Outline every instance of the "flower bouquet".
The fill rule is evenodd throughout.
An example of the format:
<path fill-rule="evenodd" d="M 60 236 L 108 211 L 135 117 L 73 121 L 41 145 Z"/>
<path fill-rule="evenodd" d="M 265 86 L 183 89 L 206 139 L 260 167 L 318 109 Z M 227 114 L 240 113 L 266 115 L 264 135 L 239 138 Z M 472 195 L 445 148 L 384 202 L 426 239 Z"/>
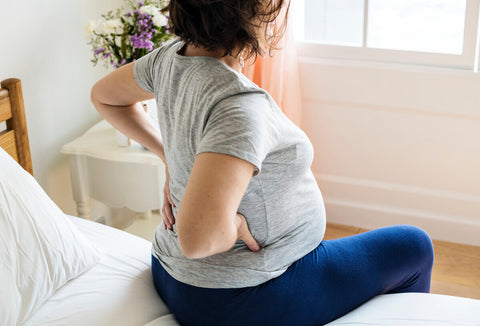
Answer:
<path fill-rule="evenodd" d="M 94 66 L 101 60 L 106 67 L 117 68 L 140 58 L 173 38 L 173 34 L 169 33 L 168 17 L 164 16 L 161 11 L 168 3 L 168 0 L 147 0 L 136 2 L 132 0 L 127 0 L 128 9 L 121 8 L 116 10 L 112 10 L 101 16 L 101 20 L 90 20 L 86 26 L 86 32 L 89 39 L 88 44 L 92 46 L 93 56 L 92 62 Z M 141 103 L 145 110 L 157 126 L 158 126 L 156 105 L 147 100 Z M 117 143 L 121 146 L 128 146 L 132 143 L 128 137 L 117 130 L 116 133 Z"/>
<path fill-rule="evenodd" d="M 101 16 L 101 20 L 90 20 L 86 26 L 86 30 L 89 40 L 88 44 L 92 46 L 93 54 L 92 61 L 95 66 L 100 59 L 106 67 L 111 66 L 115 69 L 121 66 L 134 61 L 173 38 L 173 35 L 169 33 L 168 17 L 164 16 L 160 11 L 168 4 L 168 0 L 146 0 L 138 2 L 131 0 L 127 0 L 128 9 L 121 8 L 116 10 L 112 10 Z"/>

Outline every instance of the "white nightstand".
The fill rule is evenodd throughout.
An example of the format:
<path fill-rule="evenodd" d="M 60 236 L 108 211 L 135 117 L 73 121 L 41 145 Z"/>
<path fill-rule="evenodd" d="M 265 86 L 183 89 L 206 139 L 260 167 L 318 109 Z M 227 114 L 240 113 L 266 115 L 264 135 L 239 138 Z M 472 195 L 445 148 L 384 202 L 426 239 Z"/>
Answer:
<path fill-rule="evenodd" d="M 83 218 L 91 219 L 88 199 L 92 198 L 99 201 L 112 208 L 119 208 L 126 207 L 135 212 L 144 212 L 148 213 L 152 210 L 161 208 L 163 200 L 163 189 L 165 181 L 165 165 L 161 159 L 135 142 L 129 147 L 120 147 L 116 141 L 116 131 L 108 122 L 102 120 L 81 136 L 62 147 L 61 152 L 70 156 L 70 165 L 73 195 L 76 202 L 78 215 Z"/>

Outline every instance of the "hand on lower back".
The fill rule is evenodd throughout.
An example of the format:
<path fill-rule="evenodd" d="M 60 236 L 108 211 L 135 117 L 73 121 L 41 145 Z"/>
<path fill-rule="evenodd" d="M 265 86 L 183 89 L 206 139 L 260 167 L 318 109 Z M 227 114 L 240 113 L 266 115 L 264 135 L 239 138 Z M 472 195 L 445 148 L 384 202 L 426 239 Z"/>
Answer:
<path fill-rule="evenodd" d="M 261 249 L 257 242 L 253 237 L 248 227 L 247 221 L 246 220 L 244 216 L 238 213 L 236 215 L 236 222 L 238 235 L 238 239 L 243 241 L 248 247 L 251 251 L 257 252 Z"/>
<path fill-rule="evenodd" d="M 175 218 L 173 215 L 172 207 L 176 207 L 171 197 L 169 186 L 169 175 L 168 168 L 166 165 L 165 171 L 166 175 L 166 179 L 163 194 L 164 192 L 163 208 L 162 206 L 163 221 L 165 229 L 169 229 L 172 230 L 175 223 Z"/>

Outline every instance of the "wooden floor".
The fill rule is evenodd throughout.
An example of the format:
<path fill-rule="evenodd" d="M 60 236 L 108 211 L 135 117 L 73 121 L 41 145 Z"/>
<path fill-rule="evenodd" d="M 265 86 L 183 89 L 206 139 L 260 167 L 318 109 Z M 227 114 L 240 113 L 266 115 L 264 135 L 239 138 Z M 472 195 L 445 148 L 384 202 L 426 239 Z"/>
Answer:
<path fill-rule="evenodd" d="M 443 241 L 433 240 L 435 255 L 435 259 L 432 277 L 431 293 L 444 294 L 471 298 L 480 299 L 480 247 L 457 244 Z M 332 239 L 349 236 L 367 231 L 367 230 L 354 227 L 328 223 L 325 239 Z"/>

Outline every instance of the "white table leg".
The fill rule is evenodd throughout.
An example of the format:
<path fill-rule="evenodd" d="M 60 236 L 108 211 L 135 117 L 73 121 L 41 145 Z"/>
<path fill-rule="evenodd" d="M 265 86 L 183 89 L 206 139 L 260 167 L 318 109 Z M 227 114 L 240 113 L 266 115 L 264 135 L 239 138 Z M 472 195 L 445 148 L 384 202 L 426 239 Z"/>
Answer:
<path fill-rule="evenodd" d="M 91 220 L 90 213 L 88 189 L 88 178 L 85 172 L 85 161 L 84 156 L 78 155 L 70 155 L 70 167 L 71 179 L 72 185 L 73 197 L 76 202 L 77 206 L 77 212 L 79 217 Z"/>
<path fill-rule="evenodd" d="M 144 212 L 141 216 L 142 219 L 146 220 L 150 220 L 152 217 L 152 210 L 147 210 L 149 211 Z"/>
<path fill-rule="evenodd" d="M 77 213 L 79 217 L 86 219 L 90 219 L 90 207 L 88 202 L 86 201 L 76 201 L 77 207 Z"/>

